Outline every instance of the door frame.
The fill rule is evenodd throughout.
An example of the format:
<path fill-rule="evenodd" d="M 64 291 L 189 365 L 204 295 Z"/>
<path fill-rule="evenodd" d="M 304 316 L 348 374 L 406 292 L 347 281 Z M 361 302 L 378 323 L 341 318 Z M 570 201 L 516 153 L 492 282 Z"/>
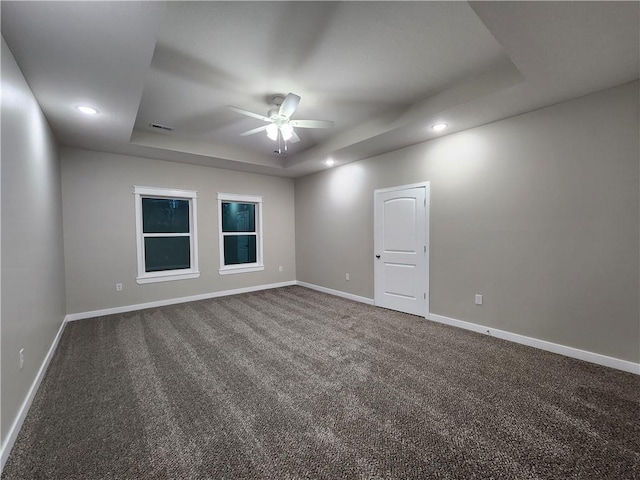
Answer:
<path fill-rule="evenodd" d="M 376 260 L 375 255 L 376 237 L 375 239 L 377 222 L 376 213 L 376 196 L 380 193 L 385 193 L 407 189 L 425 187 L 425 226 L 426 260 L 427 264 L 426 266 L 425 291 L 427 295 L 426 302 L 426 307 L 425 318 L 428 319 L 430 312 L 430 181 L 416 183 L 396 186 L 379 189 L 375 189 L 373 193 L 373 214 L 374 218 L 373 227 L 373 236 L 374 256 L 373 260 L 374 266 L 374 305 L 377 305 L 375 295 L 376 290 L 375 285 L 376 280 L 375 275 L 375 270 Z"/>

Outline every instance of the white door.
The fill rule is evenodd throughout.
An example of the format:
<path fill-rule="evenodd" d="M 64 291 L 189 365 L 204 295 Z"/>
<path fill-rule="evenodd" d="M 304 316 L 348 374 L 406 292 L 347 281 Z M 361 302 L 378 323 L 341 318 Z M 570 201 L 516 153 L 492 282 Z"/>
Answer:
<path fill-rule="evenodd" d="M 376 190 L 374 194 L 374 258 L 375 305 L 425 317 L 428 312 L 428 223 L 429 183 L 421 184 L 390 189 Z"/>

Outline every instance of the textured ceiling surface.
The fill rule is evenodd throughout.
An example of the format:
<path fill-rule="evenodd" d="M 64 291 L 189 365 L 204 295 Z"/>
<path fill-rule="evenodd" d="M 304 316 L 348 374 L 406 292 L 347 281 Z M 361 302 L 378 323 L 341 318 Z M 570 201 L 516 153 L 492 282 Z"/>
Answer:
<path fill-rule="evenodd" d="M 292 177 L 326 168 L 321 162 L 330 156 L 342 164 L 638 79 L 639 63 L 638 2 L 125 2 L 1 2 L 2 32 L 61 144 L 134 155 Z M 291 92 L 303 97 L 292 119 L 317 119 L 334 121 L 331 129 L 297 129 L 301 142 L 289 145 L 285 154 L 274 153 L 278 146 L 263 133 L 240 137 L 241 132 L 265 125 L 261 120 L 243 116 L 225 107 L 231 105 L 266 116 L 273 95 Z M 94 105 L 101 113 L 88 119 L 74 108 L 80 104 Z M 449 129 L 437 135 L 428 127 L 437 121 L 447 121 Z M 150 122 L 168 126 L 174 130 L 165 133 L 149 127 Z"/>

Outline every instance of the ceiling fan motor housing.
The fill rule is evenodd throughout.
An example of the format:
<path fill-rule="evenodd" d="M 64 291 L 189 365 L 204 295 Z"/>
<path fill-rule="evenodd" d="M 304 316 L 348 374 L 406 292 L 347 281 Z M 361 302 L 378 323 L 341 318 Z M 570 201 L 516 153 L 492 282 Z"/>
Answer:
<path fill-rule="evenodd" d="M 275 107 L 268 109 L 267 117 L 275 121 L 279 119 L 284 120 L 283 118 L 280 118 L 279 111 L 285 98 L 282 94 L 277 94 L 272 97 L 271 104 Z"/>
<path fill-rule="evenodd" d="M 271 103 L 277 107 L 275 108 L 279 108 L 282 104 L 286 96 L 279 94 L 272 96 L 272 99 Z"/>

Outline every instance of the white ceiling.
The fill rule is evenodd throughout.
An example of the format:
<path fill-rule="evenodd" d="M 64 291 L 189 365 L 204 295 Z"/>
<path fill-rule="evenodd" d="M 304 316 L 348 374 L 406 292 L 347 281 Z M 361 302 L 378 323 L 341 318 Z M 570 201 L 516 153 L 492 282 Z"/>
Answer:
<path fill-rule="evenodd" d="M 1 2 L 2 33 L 62 145 L 283 176 L 295 177 L 326 168 L 321 161 L 331 156 L 340 164 L 371 156 L 638 79 L 640 39 L 638 2 L 141 2 Z M 242 138 L 239 133 L 263 125 L 261 120 L 245 117 L 225 108 L 228 104 L 266 115 L 270 97 L 290 91 L 303 97 L 293 118 L 332 120 L 335 127 L 325 130 L 299 129 L 300 143 L 290 145 L 287 155 L 274 154 L 275 144 L 262 133 Z M 100 115 L 88 118 L 73 108 L 81 103 L 98 107 Z M 451 127 L 438 135 L 428 127 L 441 119 Z M 148 127 L 151 122 L 173 127 L 173 132 L 160 133 Z"/>

